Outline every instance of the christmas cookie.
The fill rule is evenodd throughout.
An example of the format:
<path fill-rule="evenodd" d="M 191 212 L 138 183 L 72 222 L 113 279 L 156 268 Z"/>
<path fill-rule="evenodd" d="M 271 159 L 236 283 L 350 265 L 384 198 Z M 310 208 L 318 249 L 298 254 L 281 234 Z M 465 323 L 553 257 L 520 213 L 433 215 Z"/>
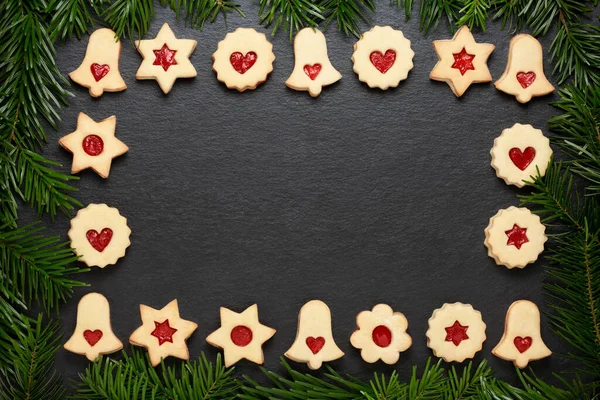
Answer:
<path fill-rule="evenodd" d="M 363 360 L 369 363 L 373 363 L 380 359 L 387 364 L 395 364 L 399 359 L 400 353 L 408 349 L 412 343 L 412 339 L 406 332 L 409 323 L 403 313 L 393 311 L 391 307 L 385 304 L 378 304 L 370 311 L 362 311 L 357 316 L 357 330 L 352 333 L 350 340 L 353 347 L 361 350 L 361 356 Z"/>
<path fill-rule="evenodd" d="M 89 293 L 81 298 L 78 304 L 77 313 L 77 320 L 74 333 L 64 345 L 65 349 L 71 352 L 84 355 L 91 361 L 95 361 L 100 355 L 113 353 L 122 349 L 124 344 L 113 334 L 110 322 L 110 312 L 108 300 L 102 294 L 96 293 Z"/>
<path fill-rule="evenodd" d="M 170 91 L 177 78 L 192 78 L 198 74 L 189 59 L 197 44 L 196 40 L 186 39 L 177 39 L 167 23 L 165 23 L 155 38 L 151 40 L 139 40 L 135 42 L 138 50 L 142 56 L 143 60 L 136 74 L 136 78 L 139 80 L 153 79 L 157 81 L 162 91 L 166 94 Z"/>
<path fill-rule="evenodd" d="M 487 65 L 487 60 L 489 56 L 495 48 L 494 44 L 481 43 L 477 43 L 467 26 L 462 26 L 456 33 L 452 40 L 439 40 L 432 42 L 439 60 L 430 74 L 430 79 L 438 81 L 446 81 L 454 94 L 459 98 L 465 92 L 472 83 L 490 82 L 492 78 Z"/>
<path fill-rule="evenodd" d="M 413 67 L 414 52 L 411 48 L 410 40 L 406 39 L 401 31 L 395 30 L 388 26 L 376 26 L 367 32 L 355 43 L 352 58 L 354 65 L 354 70 L 361 82 L 365 82 L 371 88 L 379 88 L 385 90 L 391 87 L 397 87 L 401 81 L 407 78 L 409 72 Z"/>
<path fill-rule="evenodd" d="M 298 328 L 296 338 L 290 349 L 285 354 L 285 356 L 296 362 L 306 362 L 311 369 L 315 370 L 320 368 L 323 362 L 327 362 L 341 358 L 344 354 L 336 344 L 332 335 L 331 316 L 329 307 L 323 302 L 319 300 L 312 300 L 307 303 L 301 308 L 298 319 Z"/>
<path fill-rule="evenodd" d="M 197 324 L 191 321 L 185 320 L 180 317 L 177 300 L 175 299 L 161 309 L 157 310 L 145 305 L 140 305 L 140 312 L 142 321 L 142 325 L 133 332 L 129 339 L 131 344 L 144 347 L 148 349 L 150 361 L 153 366 L 160 364 L 161 360 L 171 356 L 186 360 L 190 359 L 186 341 L 197 328 Z"/>
<path fill-rule="evenodd" d="M 90 266 L 96 266 L 103 268 L 107 265 L 116 263 L 118 259 L 124 256 L 127 248 L 130 244 L 129 238 L 131 231 L 127 224 L 127 219 L 119 214 L 116 208 L 109 207 L 105 204 L 90 204 L 86 208 L 79 210 L 75 218 L 71 219 L 71 227 L 68 233 L 71 242 L 71 246 L 76 254 L 80 256 L 79 260 Z"/>
<path fill-rule="evenodd" d="M 483 321 L 480 312 L 476 310 L 469 304 L 465 304 L 458 302 L 453 304 L 446 303 L 439 309 L 434 310 L 432 315 L 428 322 L 429 327 L 426 333 L 428 339 L 427 344 L 432 350 L 435 356 L 442 358 L 447 362 L 461 362 L 468 358 L 472 358 L 477 352 L 481 350 L 486 337 L 485 333 L 486 325 Z"/>
<path fill-rule="evenodd" d="M 521 187 L 525 186 L 525 180 L 531 180 L 531 176 L 536 176 L 539 170 L 540 176 L 544 176 L 552 154 L 548 138 L 544 136 L 541 130 L 533 128 L 531 125 L 524 125 L 516 123 L 512 128 L 503 130 L 502 134 L 495 139 L 493 147 L 490 152 L 492 157 L 491 165 L 496 171 L 497 176 L 503 179 L 506 183 Z"/>
<path fill-rule="evenodd" d="M 327 46 L 325 37 L 322 32 L 314 28 L 304 28 L 297 33 L 294 42 L 295 64 L 294 70 L 286 82 L 287 86 L 295 90 L 302 91 L 308 91 L 312 97 L 318 96 L 321 92 L 323 86 L 327 86 L 340 80 L 342 76 L 332 65 L 328 57 Z"/>
<path fill-rule="evenodd" d="M 269 73 L 273 71 L 273 62 L 275 58 L 272 49 L 272 44 L 267 40 L 266 35 L 250 28 L 239 28 L 232 32 L 227 34 L 223 40 L 219 42 L 217 50 L 212 54 L 213 64 L 213 69 L 217 74 L 217 79 L 225 84 L 229 89 L 236 89 L 241 92 L 249 89 L 253 90 L 261 83 L 265 82 Z"/>
<path fill-rule="evenodd" d="M 258 319 L 258 308 L 255 303 L 241 313 L 237 313 L 223 307 L 220 308 L 221 327 L 206 338 L 206 341 L 213 346 L 223 349 L 224 355 L 225 366 L 228 367 L 245 358 L 257 364 L 262 364 L 264 360 L 262 345 L 275 334 L 276 330 L 261 324 Z"/>
<path fill-rule="evenodd" d="M 503 265 L 510 269 L 515 268 L 523 268 L 528 264 L 536 261 L 539 255 L 544 249 L 544 244 L 547 239 L 545 232 L 545 226 L 541 223 L 540 218 L 532 213 L 526 208 L 518 208 L 513 206 L 506 209 L 502 209 L 494 216 L 490 219 L 489 224 L 485 229 L 485 239 L 484 243 L 488 249 L 488 255 L 495 260 L 498 265 Z"/>
<path fill-rule="evenodd" d="M 540 313 L 538 308 L 535 303 L 525 300 L 521 300 L 513 303 L 508 310 L 506 316 L 504 333 L 499 343 L 492 351 L 494 355 L 505 360 L 513 361 L 514 365 L 521 369 L 526 367 L 530 361 L 537 360 L 550 356 L 552 353 L 544 343 L 541 337 L 540 326 Z"/>
<path fill-rule="evenodd" d="M 512 38 L 510 45 L 507 65 L 503 74 L 494 84 L 497 89 L 511 95 L 514 95 L 520 103 L 526 103 L 530 101 L 532 97 L 545 95 L 553 92 L 555 89 L 545 76 L 543 68 L 543 54 L 542 47 L 539 41 L 532 36 L 527 34 L 519 34 Z"/>
<path fill-rule="evenodd" d="M 104 91 L 111 92 L 124 91 L 127 87 L 119 72 L 119 59 L 121 51 L 121 43 L 112 30 L 105 28 L 94 31 L 90 36 L 85 56 L 80 66 L 68 76 L 75 82 L 84 87 L 89 88 L 89 92 L 92 97 L 98 97 L 102 95 Z"/>
<path fill-rule="evenodd" d="M 111 164 L 113 159 L 127 152 L 128 148 L 125 144 L 115 137 L 116 121 L 116 117 L 112 116 L 98 122 L 96 122 L 80 111 L 77 122 L 77 130 L 59 139 L 59 144 L 64 148 L 73 154 L 73 160 L 71 172 L 76 173 L 87 168 L 91 168 L 99 175 L 105 179 L 109 176 Z"/>

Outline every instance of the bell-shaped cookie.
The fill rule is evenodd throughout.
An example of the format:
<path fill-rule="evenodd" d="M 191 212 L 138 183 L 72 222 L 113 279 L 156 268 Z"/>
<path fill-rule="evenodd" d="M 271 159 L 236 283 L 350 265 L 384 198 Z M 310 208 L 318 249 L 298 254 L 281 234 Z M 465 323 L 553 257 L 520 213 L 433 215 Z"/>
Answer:
<path fill-rule="evenodd" d="M 70 79 L 82 86 L 89 88 L 89 92 L 92 97 L 98 97 L 102 95 L 104 91 L 111 92 L 124 91 L 127 87 L 119 71 L 119 60 L 121 49 L 121 43 L 116 36 L 115 32 L 106 28 L 95 30 L 90 36 L 85 56 L 80 66 L 74 71 L 69 74 Z"/>
<path fill-rule="evenodd" d="M 336 344 L 332 336 L 331 315 L 329 307 L 323 302 L 319 300 L 313 300 L 306 303 L 301 309 L 299 314 L 297 335 L 295 340 L 291 347 L 284 355 L 290 359 L 297 362 L 306 362 L 311 369 L 315 370 L 320 368 L 323 362 L 327 362 L 341 358 L 344 354 Z"/>
<path fill-rule="evenodd" d="M 552 353 L 542 340 L 540 330 L 540 313 L 538 307 L 533 302 L 526 300 L 520 300 L 513 303 L 509 308 L 506 316 L 504 333 L 499 343 L 492 351 L 494 355 L 505 360 L 513 361 L 514 365 L 522 369 L 526 367 L 530 361 L 541 359 L 550 356 Z"/>
<path fill-rule="evenodd" d="M 510 45 L 507 65 L 503 74 L 494 84 L 497 89 L 511 95 L 514 95 L 520 103 L 526 103 L 530 101 L 532 97 L 541 96 L 551 93 L 555 90 L 554 86 L 549 82 L 545 76 L 543 68 L 543 51 L 540 42 L 532 36 L 527 34 L 519 34 L 512 38 Z"/>
<path fill-rule="evenodd" d="M 327 46 L 325 37 L 322 32 L 317 29 L 311 28 L 304 28 L 297 33 L 294 42 L 295 64 L 294 70 L 286 82 L 286 85 L 292 89 L 300 91 L 308 91 L 312 97 L 319 96 L 323 87 L 334 83 L 341 79 L 342 75 L 332 65 L 328 57 Z"/>
<path fill-rule="evenodd" d="M 71 337 L 64 345 L 65 349 L 74 353 L 85 355 L 91 361 L 96 360 L 100 355 L 113 353 L 123 348 L 122 342 L 115 336 L 111 328 L 109 303 L 103 295 L 98 293 L 90 293 L 82 297 L 78 305 L 77 316 L 77 321 L 74 333 Z"/>

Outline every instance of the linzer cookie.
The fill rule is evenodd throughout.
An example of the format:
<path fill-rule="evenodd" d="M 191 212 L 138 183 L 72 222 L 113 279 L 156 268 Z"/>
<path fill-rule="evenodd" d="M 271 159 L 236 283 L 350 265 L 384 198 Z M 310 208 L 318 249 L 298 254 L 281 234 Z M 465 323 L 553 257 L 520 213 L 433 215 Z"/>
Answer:
<path fill-rule="evenodd" d="M 487 60 L 489 56 L 495 48 L 494 44 L 481 43 L 477 43 L 469 29 L 468 26 L 462 26 L 456 33 L 451 40 L 438 40 L 433 42 L 434 48 L 438 56 L 438 62 L 430 74 L 430 79 L 434 80 L 447 82 L 454 94 L 458 97 L 462 96 L 472 83 L 490 82 L 492 78 L 487 65 Z"/>
<path fill-rule="evenodd" d="M 484 243 L 488 250 L 488 255 L 495 260 L 497 265 L 503 265 L 510 269 L 515 268 L 523 268 L 528 264 L 536 261 L 539 255 L 544 249 L 544 245 L 547 240 L 545 233 L 545 227 L 541 222 L 539 217 L 526 208 L 519 208 L 512 206 L 508 208 L 500 210 L 496 215 L 490 218 L 489 224 L 485 229 L 485 239 Z"/>
<path fill-rule="evenodd" d="M 503 130 L 502 134 L 494 140 L 494 145 L 490 152 L 492 157 L 491 161 L 491 165 L 495 170 L 498 177 L 504 180 L 507 184 L 522 187 L 526 185 L 525 181 L 531 181 L 536 175 L 544 176 L 549 162 L 552 155 L 549 139 L 544 136 L 541 130 L 534 128 L 530 125 L 517 124 L 510 128 Z"/>
<path fill-rule="evenodd" d="M 76 173 L 82 170 L 89 168 L 93 169 L 96 173 L 104 178 L 108 178 L 113 159 L 127 152 L 128 148 L 125 144 L 115 137 L 116 121 L 116 117 L 112 116 L 98 122 L 96 122 L 80 111 L 77 122 L 77 130 L 59 139 L 59 144 L 64 148 L 73 154 L 73 160 L 71 172 Z"/>
<path fill-rule="evenodd" d="M 90 266 L 97 266 L 103 269 L 106 265 L 115 264 L 119 258 L 123 257 L 130 242 L 129 238 L 131 231 L 127 224 L 127 219 L 121 215 L 116 208 L 109 207 L 105 204 L 90 204 L 86 208 L 79 210 L 75 218 L 71 219 L 71 227 L 68 233 L 72 247 L 76 255 L 80 256 L 79 260 Z"/>
<path fill-rule="evenodd" d="M 376 26 L 367 32 L 355 43 L 352 58 L 354 65 L 354 71 L 361 82 L 365 82 L 370 87 L 385 90 L 391 87 L 397 87 L 401 81 L 407 78 L 409 72 L 413 67 L 414 52 L 411 48 L 410 40 L 406 39 L 401 31 L 395 30 L 388 26 Z"/>
<path fill-rule="evenodd" d="M 267 40 L 266 35 L 250 28 L 239 28 L 232 32 L 228 33 L 223 40 L 219 42 L 217 49 L 212 55 L 213 63 L 213 69 L 217 75 L 217 79 L 225 84 L 229 89 L 236 89 L 241 92 L 255 89 L 260 84 L 266 81 L 268 75 L 273 69 L 273 62 L 275 58 L 272 49 L 272 44 Z"/>
<path fill-rule="evenodd" d="M 387 364 L 394 364 L 399 360 L 400 352 L 406 351 L 412 345 L 412 339 L 406 332 L 409 323 L 403 313 L 393 311 L 391 307 L 385 304 L 378 304 L 370 311 L 363 311 L 358 314 L 356 320 L 358 329 L 352 333 L 350 340 L 353 347 L 361 350 L 361 356 L 363 360 L 369 363 L 373 363 L 380 360 Z"/>
<path fill-rule="evenodd" d="M 497 89 L 511 95 L 514 95 L 520 103 L 526 103 L 530 101 L 532 97 L 541 96 L 552 93 L 555 89 L 545 76 L 543 68 L 543 51 L 540 42 L 532 36 L 527 34 L 520 34 L 513 37 L 510 44 L 507 66 L 503 74 L 494 84 Z"/>
<path fill-rule="evenodd" d="M 94 31 L 90 36 L 85 56 L 80 66 L 68 75 L 75 82 L 84 87 L 89 88 L 89 92 L 92 97 L 98 97 L 102 95 L 104 91 L 112 92 L 124 91 L 127 87 L 119 72 L 119 59 L 121 51 L 121 43 L 112 30 L 105 28 Z"/>
<path fill-rule="evenodd" d="M 122 349 L 124 344 L 116 337 L 111 328 L 109 303 L 103 295 L 98 293 L 89 293 L 81 298 L 78 304 L 77 313 L 77 320 L 74 332 L 68 341 L 64 344 L 64 348 L 71 352 L 84 355 L 91 361 L 95 361 L 100 355 L 113 353 Z"/>

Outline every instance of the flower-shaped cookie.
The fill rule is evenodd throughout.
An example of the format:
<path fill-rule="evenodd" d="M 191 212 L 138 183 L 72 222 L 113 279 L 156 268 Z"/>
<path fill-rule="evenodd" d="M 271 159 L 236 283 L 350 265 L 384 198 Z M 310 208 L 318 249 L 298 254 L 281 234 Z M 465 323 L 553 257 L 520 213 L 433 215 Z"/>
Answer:
<path fill-rule="evenodd" d="M 166 95 L 171 90 L 177 78 L 192 78 L 198 74 L 189 59 L 197 44 L 196 40 L 186 39 L 177 39 L 167 23 L 164 23 L 155 39 L 147 40 L 140 40 L 136 41 L 136 46 L 143 59 L 142 63 L 139 68 L 135 76 L 139 80 L 155 79 L 162 90 Z"/>
<path fill-rule="evenodd" d="M 540 176 L 544 176 L 549 162 L 552 155 L 549 139 L 544 136 L 541 130 L 533 128 L 531 125 L 524 125 L 516 123 L 512 128 L 503 130 L 502 134 L 494 140 L 494 145 L 490 152 L 492 157 L 491 165 L 496 171 L 497 176 L 503 179 L 506 183 L 521 187 L 525 186 L 525 180 L 532 180 L 531 176 L 536 176 L 538 169 Z"/>
<path fill-rule="evenodd" d="M 129 339 L 131 344 L 148 348 L 150 360 L 153 366 L 160 364 L 161 360 L 169 356 L 173 356 L 185 360 L 189 360 L 189 352 L 187 346 L 186 341 L 197 328 L 197 324 L 191 321 L 185 320 L 180 317 L 177 300 L 175 299 L 160 310 L 144 305 L 140 305 L 140 310 L 142 321 L 142 326 L 138 327 L 132 334 Z"/>
<path fill-rule="evenodd" d="M 68 233 L 71 242 L 71 246 L 76 254 L 80 256 L 79 260 L 90 266 L 96 266 L 103 268 L 107 265 L 116 263 L 118 259 L 124 256 L 127 248 L 130 244 L 129 238 L 131 231 L 127 224 L 127 219 L 121 215 L 116 208 L 109 207 L 105 204 L 90 204 L 86 208 L 79 210 L 75 218 L 71 219 L 71 227 Z"/>
<path fill-rule="evenodd" d="M 225 366 L 229 367 L 244 358 L 258 364 L 262 364 L 264 360 L 262 345 L 276 333 L 276 330 L 260 323 L 258 317 L 258 308 L 255 303 L 241 313 L 237 313 L 221 306 L 220 312 L 221 322 L 221 327 L 209 335 L 205 340 L 210 344 L 216 347 L 223 349 L 224 355 Z"/>
<path fill-rule="evenodd" d="M 544 249 L 544 244 L 547 240 L 545 233 L 545 227 L 541 222 L 539 217 L 526 208 L 519 208 L 512 206 L 508 208 L 500 210 L 496 215 L 490 218 L 489 224 L 485 229 L 485 239 L 484 243 L 488 249 L 488 255 L 495 260 L 498 265 L 503 265 L 510 269 L 515 268 L 523 268 L 528 264 L 536 261 L 539 255 Z"/>
<path fill-rule="evenodd" d="M 127 152 L 128 148 L 125 144 L 115 137 L 116 121 L 116 117 L 112 116 L 97 123 L 84 113 L 80 111 L 77 122 L 77 130 L 59 139 L 59 144 L 64 148 L 74 154 L 71 172 L 76 173 L 87 168 L 91 168 L 103 178 L 107 178 L 109 175 L 112 159 L 121 155 Z"/>
<path fill-rule="evenodd" d="M 365 82 L 371 89 L 376 87 L 385 90 L 391 87 L 397 87 L 401 81 L 407 78 L 409 72 L 413 67 L 412 60 L 414 56 L 410 41 L 404 37 L 403 33 L 388 26 L 376 26 L 367 32 L 355 43 L 352 58 L 354 65 L 354 70 L 361 82 Z"/>
<path fill-rule="evenodd" d="M 451 40 L 438 40 L 433 42 L 434 48 L 438 56 L 439 60 L 430 74 L 430 79 L 434 80 L 447 82 L 454 94 L 459 97 L 465 92 L 472 83 L 490 82 L 492 78 L 487 65 L 487 60 L 489 56 L 495 48 L 494 44 L 480 43 L 476 43 L 474 38 L 467 26 L 462 26 Z"/>
<path fill-rule="evenodd" d="M 428 322 L 429 328 L 426 333 L 428 340 L 427 344 L 432 350 L 435 356 L 442 358 L 447 362 L 457 361 L 461 362 L 468 358 L 472 358 L 476 353 L 482 349 L 483 342 L 486 340 L 485 330 L 487 325 L 483 322 L 480 312 L 476 310 L 469 304 L 465 304 L 458 302 L 453 304 L 446 303 L 439 309 L 434 310 L 432 315 Z"/>
<path fill-rule="evenodd" d="M 272 44 L 267 40 L 266 35 L 250 28 L 239 28 L 232 32 L 228 33 L 223 40 L 219 42 L 217 50 L 213 54 L 213 69 L 217 74 L 217 79 L 222 82 L 229 88 L 234 88 L 241 92 L 250 89 L 255 89 L 261 83 L 266 81 L 268 75 L 273 69 L 273 63 L 275 56 L 272 50 Z"/>
<path fill-rule="evenodd" d="M 357 316 L 357 325 L 358 329 L 352 333 L 350 340 L 353 347 L 361 350 L 361 356 L 363 360 L 369 363 L 373 363 L 380 359 L 387 364 L 394 364 L 399 360 L 400 352 L 407 350 L 412 345 L 412 339 L 406 332 L 409 323 L 403 313 L 393 311 L 391 307 L 385 304 L 378 304 L 370 311 L 362 311 Z"/>

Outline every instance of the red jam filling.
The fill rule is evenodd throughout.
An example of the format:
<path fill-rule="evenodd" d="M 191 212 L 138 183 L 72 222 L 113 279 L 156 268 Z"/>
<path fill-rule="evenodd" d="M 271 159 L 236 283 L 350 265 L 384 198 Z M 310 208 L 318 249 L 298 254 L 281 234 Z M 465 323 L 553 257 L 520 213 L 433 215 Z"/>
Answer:
<path fill-rule="evenodd" d="M 107 75 L 110 70 L 110 68 L 108 64 L 102 64 L 93 63 L 90 67 L 91 72 L 96 82 L 100 81 L 101 79 Z"/>
<path fill-rule="evenodd" d="M 83 333 L 84 338 L 88 343 L 92 347 L 102 338 L 103 334 L 104 333 L 100 330 L 98 329 L 93 331 L 91 330 L 85 330 Z"/>
<path fill-rule="evenodd" d="M 510 158 L 517 168 L 523 171 L 529 166 L 535 157 L 536 153 L 536 149 L 532 147 L 528 147 L 523 151 L 520 149 L 515 147 L 515 148 L 510 149 L 509 154 Z"/>
<path fill-rule="evenodd" d="M 458 53 L 453 53 L 454 58 L 454 62 L 451 67 L 459 70 L 462 76 L 469 70 L 475 70 L 475 67 L 473 65 L 473 60 L 475 57 L 475 55 L 467 53 L 465 47 Z"/>
<path fill-rule="evenodd" d="M 160 50 L 153 50 L 155 55 L 155 59 L 152 65 L 160 65 L 166 72 L 171 65 L 177 65 L 175 58 L 176 50 L 170 50 L 165 42 Z"/>
<path fill-rule="evenodd" d="M 396 57 L 396 53 L 393 49 L 388 49 L 384 54 L 379 51 L 375 51 L 370 54 L 370 60 L 377 70 L 383 74 L 385 74 L 393 65 L 395 61 Z"/>
<path fill-rule="evenodd" d="M 111 240 L 113 235 L 113 231 L 109 228 L 105 228 L 99 233 L 95 230 L 88 230 L 86 234 L 86 238 L 93 248 L 99 252 L 102 252 L 109 244 Z"/>
<path fill-rule="evenodd" d="M 505 233 L 508 237 L 507 246 L 514 245 L 519 251 L 523 244 L 527 243 L 529 241 L 526 235 L 527 228 L 522 228 L 515 224 L 514 224 L 512 229 L 505 231 Z"/>
<path fill-rule="evenodd" d="M 247 327 L 242 325 L 238 325 L 231 330 L 230 337 L 232 342 L 237 346 L 244 347 L 251 343 L 253 336 L 252 330 Z"/>
<path fill-rule="evenodd" d="M 305 73 L 310 79 L 314 81 L 319 74 L 322 68 L 321 64 L 315 63 L 317 64 L 309 65 L 311 64 L 306 64 L 303 69 Z"/>
<path fill-rule="evenodd" d="M 161 323 L 156 321 L 155 322 L 155 328 L 151 335 L 157 338 L 159 342 L 159 346 L 166 342 L 174 343 L 172 338 L 173 334 L 178 330 L 173 328 L 169 325 L 169 320 L 167 319 Z"/>
<path fill-rule="evenodd" d="M 526 337 L 522 337 L 518 336 L 516 337 L 515 337 L 513 342 L 515 346 L 520 353 L 523 353 L 528 350 L 531 346 L 532 342 L 532 338 L 528 336 Z"/>
<path fill-rule="evenodd" d="M 517 73 L 516 77 L 521 86 L 525 89 L 529 87 L 535 80 L 536 76 L 535 72 L 531 71 L 527 72 L 521 72 Z"/>
<path fill-rule="evenodd" d="M 392 338 L 392 333 L 389 328 L 383 325 L 379 325 L 373 329 L 372 334 L 372 339 L 374 343 L 378 346 L 383 348 L 387 347 L 391 344 Z"/>
<path fill-rule="evenodd" d="M 469 339 L 467 334 L 468 326 L 462 326 L 457 319 L 452 326 L 445 328 L 446 332 L 446 336 L 445 341 L 452 342 L 455 346 L 459 346 L 462 341 Z"/>
<path fill-rule="evenodd" d="M 102 139 L 99 135 L 92 134 L 85 137 L 82 142 L 82 147 L 85 153 L 91 156 L 97 156 L 102 153 L 104 144 Z"/>
<path fill-rule="evenodd" d="M 231 54 L 230 58 L 230 62 L 233 67 L 238 73 L 243 74 L 247 72 L 255 63 L 257 59 L 257 55 L 254 51 L 250 51 L 244 55 L 239 52 L 235 52 Z"/>
<path fill-rule="evenodd" d="M 310 336 L 306 338 L 306 343 L 309 348 L 313 354 L 316 354 L 320 352 L 323 347 L 325 343 L 325 338 L 321 337 L 315 337 L 317 338 L 311 337 Z"/>

